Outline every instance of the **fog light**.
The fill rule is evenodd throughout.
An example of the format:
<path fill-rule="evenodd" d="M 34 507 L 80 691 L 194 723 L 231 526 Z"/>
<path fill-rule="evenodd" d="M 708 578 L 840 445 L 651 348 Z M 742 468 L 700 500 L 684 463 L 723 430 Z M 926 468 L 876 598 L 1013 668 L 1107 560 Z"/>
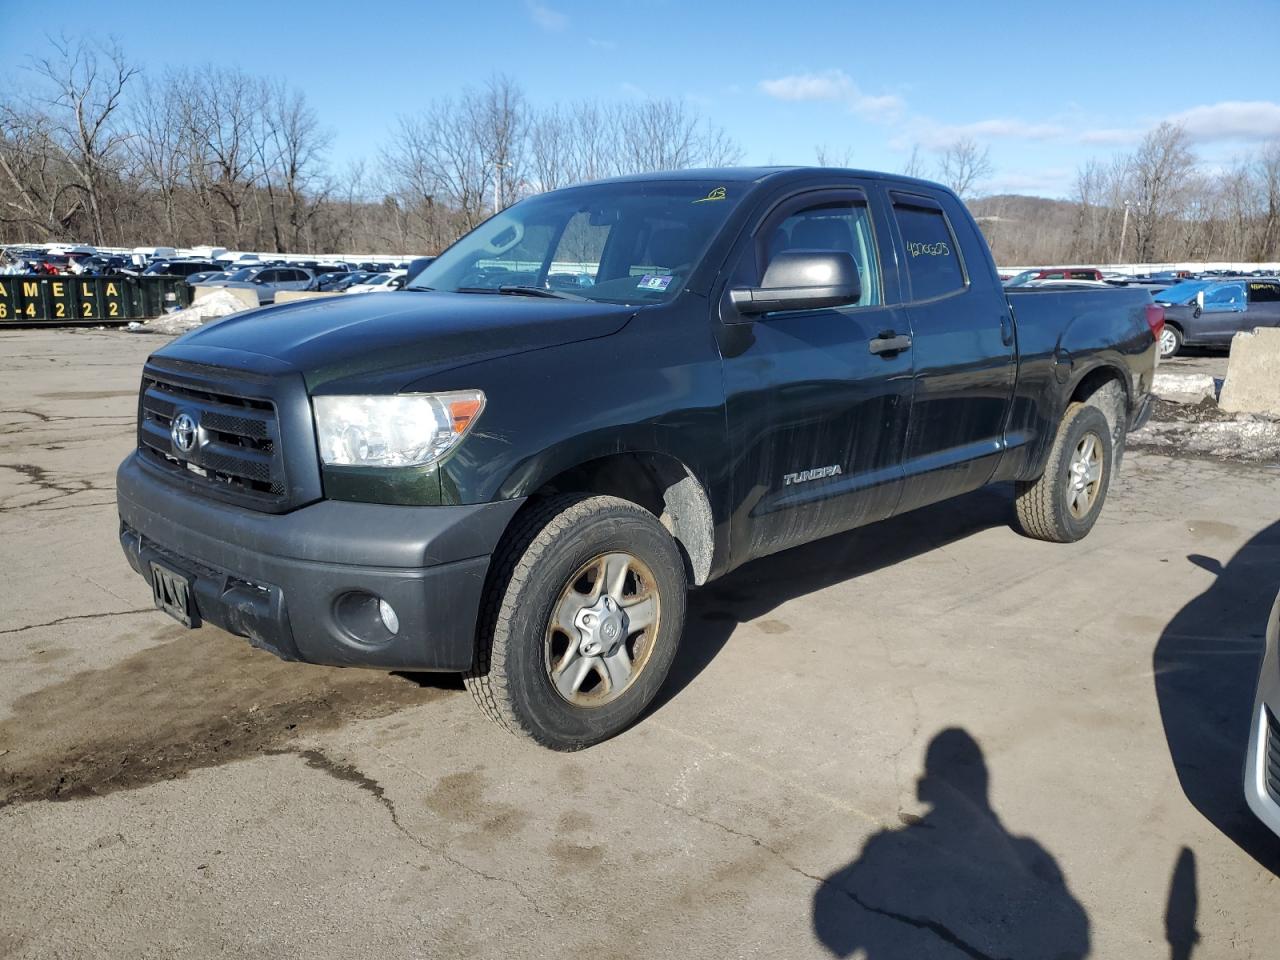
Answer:
<path fill-rule="evenodd" d="M 378 604 L 378 611 L 383 624 L 390 633 L 395 634 L 399 632 L 399 622 L 398 617 L 393 607 L 385 599 L 379 599 Z"/>

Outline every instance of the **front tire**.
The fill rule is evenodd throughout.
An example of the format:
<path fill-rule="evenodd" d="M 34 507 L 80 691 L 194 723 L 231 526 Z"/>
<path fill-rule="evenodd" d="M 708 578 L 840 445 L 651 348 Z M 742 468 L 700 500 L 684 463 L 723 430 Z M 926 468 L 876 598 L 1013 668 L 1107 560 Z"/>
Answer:
<path fill-rule="evenodd" d="M 1175 326 L 1166 323 L 1162 331 L 1159 343 L 1160 359 L 1168 359 L 1177 355 L 1182 348 L 1184 340 L 1182 332 Z"/>
<path fill-rule="evenodd" d="M 1018 529 L 1027 536 L 1051 542 L 1065 543 L 1078 541 L 1088 534 L 1096 522 L 1105 501 L 1114 462 L 1114 447 L 1111 429 L 1106 416 L 1096 407 L 1080 401 L 1069 405 L 1056 434 L 1044 473 L 1038 480 L 1017 483 L 1015 506 Z"/>
<path fill-rule="evenodd" d="M 650 512 L 631 502 L 607 496 L 557 496 L 527 509 L 516 521 L 493 560 L 480 627 L 476 668 L 464 680 L 481 709 L 500 726 L 554 750 L 577 750 L 612 737 L 630 726 L 651 702 L 668 674 L 684 625 L 687 581 L 682 557 L 670 534 Z"/>

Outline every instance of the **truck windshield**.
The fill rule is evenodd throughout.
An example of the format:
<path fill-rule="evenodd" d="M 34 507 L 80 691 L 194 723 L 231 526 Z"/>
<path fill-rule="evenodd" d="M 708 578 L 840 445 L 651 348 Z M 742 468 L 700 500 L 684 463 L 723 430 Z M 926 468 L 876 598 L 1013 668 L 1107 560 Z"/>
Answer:
<path fill-rule="evenodd" d="M 607 182 L 538 195 L 515 204 L 465 235 L 423 270 L 406 289 L 485 293 L 510 292 L 617 303 L 653 303 L 669 300 L 679 292 L 747 186 L 704 181 Z"/>

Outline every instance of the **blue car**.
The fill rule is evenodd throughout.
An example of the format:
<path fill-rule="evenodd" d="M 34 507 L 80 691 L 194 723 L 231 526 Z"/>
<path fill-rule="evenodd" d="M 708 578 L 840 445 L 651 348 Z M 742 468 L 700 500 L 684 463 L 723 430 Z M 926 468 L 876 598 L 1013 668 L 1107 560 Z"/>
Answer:
<path fill-rule="evenodd" d="M 1235 333 L 1251 331 L 1255 328 L 1280 326 L 1280 279 L 1243 277 L 1229 280 L 1191 280 L 1176 284 L 1154 295 L 1155 302 L 1165 308 L 1165 324 L 1160 343 L 1161 359 L 1174 357 L 1185 345 L 1228 348 Z"/>

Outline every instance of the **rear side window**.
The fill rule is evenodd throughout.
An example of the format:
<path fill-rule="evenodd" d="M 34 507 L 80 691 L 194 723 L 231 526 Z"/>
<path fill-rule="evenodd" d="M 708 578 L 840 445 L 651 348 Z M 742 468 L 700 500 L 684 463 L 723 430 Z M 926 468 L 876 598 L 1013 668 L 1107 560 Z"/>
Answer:
<path fill-rule="evenodd" d="M 938 208 L 930 206 L 917 206 L 903 199 L 895 199 L 894 210 L 906 250 L 907 269 L 910 280 L 913 300 L 931 300 L 961 291 L 966 287 L 966 279 L 957 244 L 944 212 Z"/>
<path fill-rule="evenodd" d="M 1280 285 L 1256 282 L 1250 282 L 1249 287 L 1249 300 L 1255 303 L 1280 302 Z"/>

